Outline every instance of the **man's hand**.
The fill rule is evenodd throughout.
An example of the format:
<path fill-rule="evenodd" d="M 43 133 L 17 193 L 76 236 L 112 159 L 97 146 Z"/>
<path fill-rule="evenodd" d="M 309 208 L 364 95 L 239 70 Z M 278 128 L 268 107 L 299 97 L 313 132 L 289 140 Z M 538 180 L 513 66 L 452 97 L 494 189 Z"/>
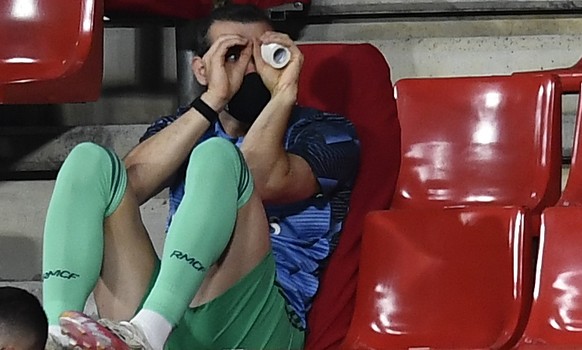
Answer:
<path fill-rule="evenodd" d="M 282 92 L 289 93 L 291 98 L 296 98 L 299 75 L 303 62 L 303 56 L 301 52 L 294 42 L 286 34 L 270 31 L 265 33 L 257 40 L 255 40 L 253 47 L 253 55 L 256 68 L 264 83 L 271 93 L 274 96 Z M 276 43 L 285 46 L 290 50 L 291 56 L 290 61 L 287 66 L 281 69 L 276 69 L 272 67 L 262 59 L 260 45 Z"/>
<path fill-rule="evenodd" d="M 239 35 L 223 35 L 217 39 L 206 54 L 202 57 L 208 87 L 207 91 L 202 95 L 203 100 L 212 107 L 215 111 L 220 112 L 240 87 L 246 70 L 252 55 L 252 49 L 253 43 L 246 38 Z"/>
<path fill-rule="evenodd" d="M 278 204 L 294 202 L 308 198 L 318 191 L 319 185 L 311 168 L 307 161 L 301 157 L 293 154 L 287 153 L 284 147 L 284 140 L 289 120 L 297 98 L 299 74 L 303 63 L 303 55 L 291 39 L 285 34 L 273 32 L 266 32 L 259 39 L 255 39 L 253 43 L 253 56 L 256 69 L 266 86 L 271 92 L 272 97 L 259 116 L 249 129 L 242 144 L 241 149 L 255 180 L 255 187 L 264 202 Z M 274 69 L 261 58 L 260 44 L 277 43 L 288 48 L 291 54 L 290 60 L 287 66 L 281 69 Z"/>
<path fill-rule="evenodd" d="M 125 158 L 125 163 L 128 170 L 129 181 L 136 193 L 140 205 L 152 196 L 171 183 L 179 168 L 189 156 L 191 151 L 195 146 L 209 126 L 209 121 L 196 110 L 190 109 L 181 117 L 176 119 L 169 125 L 131 150 Z M 247 39 L 238 35 L 224 35 L 216 40 L 202 60 L 204 75 L 208 89 L 201 97 L 204 102 L 217 112 L 221 112 L 232 96 L 239 88 L 252 56 L 252 43 Z"/>

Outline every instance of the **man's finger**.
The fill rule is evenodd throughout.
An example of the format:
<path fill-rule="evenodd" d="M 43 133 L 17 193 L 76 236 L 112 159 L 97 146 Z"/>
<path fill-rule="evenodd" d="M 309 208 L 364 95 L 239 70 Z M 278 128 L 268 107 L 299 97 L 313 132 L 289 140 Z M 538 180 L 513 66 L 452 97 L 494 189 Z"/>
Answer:
<path fill-rule="evenodd" d="M 219 37 L 206 54 L 205 57 L 208 57 L 210 59 L 216 59 L 217 57 L 221 57 L 223 62 L 225 56 L 230 48 L 237 46 L 237 45 L 244 46 L 248 44 L 248 39 L 244 37 L 237 35 L 224 35 Z"/>

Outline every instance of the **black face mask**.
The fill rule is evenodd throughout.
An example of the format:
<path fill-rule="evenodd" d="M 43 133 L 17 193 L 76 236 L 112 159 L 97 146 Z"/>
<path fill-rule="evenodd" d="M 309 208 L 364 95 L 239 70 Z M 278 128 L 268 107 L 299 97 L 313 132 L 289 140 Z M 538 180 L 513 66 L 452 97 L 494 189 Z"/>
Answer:
<path fill-rule="evenodd" d="M 242 122 L 250 125 L 254 122 L 260 113 L 270 100 L 271 94 L 264 84 L 259 74 L 254 72 L 244 76 L 240 89 L 234 94 L 228 105 L 228 111 L 233 117 Z"/>

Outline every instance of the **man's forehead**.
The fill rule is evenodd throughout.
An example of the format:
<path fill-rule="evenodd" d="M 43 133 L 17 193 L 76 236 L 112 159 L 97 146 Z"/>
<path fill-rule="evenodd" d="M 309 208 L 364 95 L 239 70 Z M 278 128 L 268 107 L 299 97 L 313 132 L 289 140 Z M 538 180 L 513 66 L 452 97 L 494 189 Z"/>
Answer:
<path fill-rule="evenodd" d="M 246 23 L 231 21 L 214 21 L 210 27 L 208 32 L 208 36 L 211 42 L 213 42 L 222 35 L 235 34 L 243 36 L 249 38 L 258 37 L 262 35 L 266 31 L 272 30 L 271 26 L 267 23 L 263 22 L 250 22 Z"/>

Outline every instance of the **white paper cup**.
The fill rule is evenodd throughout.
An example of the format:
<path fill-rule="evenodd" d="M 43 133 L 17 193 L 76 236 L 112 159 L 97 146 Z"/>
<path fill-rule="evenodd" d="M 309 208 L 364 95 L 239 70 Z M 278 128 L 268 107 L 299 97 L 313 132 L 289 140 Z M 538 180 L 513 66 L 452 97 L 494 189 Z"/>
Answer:
<path fill-rule="evenodd" d="M 261 47 L 261 53 L 263 60 L 276 69 L 280 69 L 286 66 L 290 60 L 291 54 L 288 48 L 279 44 L 273 43 L 269 44 L 263 44 Z"/>

